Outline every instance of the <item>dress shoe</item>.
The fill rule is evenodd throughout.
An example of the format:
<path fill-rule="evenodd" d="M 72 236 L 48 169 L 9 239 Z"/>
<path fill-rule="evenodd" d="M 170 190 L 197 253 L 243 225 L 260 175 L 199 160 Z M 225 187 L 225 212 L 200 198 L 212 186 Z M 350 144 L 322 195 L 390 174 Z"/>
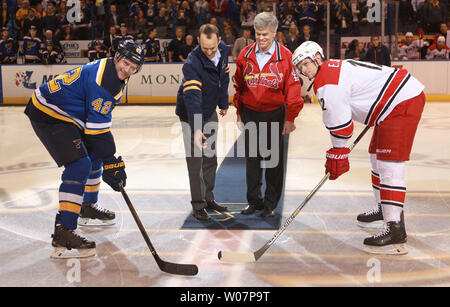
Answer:
<path fill-rule="evenodd" d="M 241 211 L 241 214 L 246 215 L 252 214 L 256 212 L 257 211 L 262 209 L 262 206 L 259 205 L 249 204 L 245 209 Z"/>
<path fill-rule="evenodd" d="M 274 216 L 274 211 L 272 209 L 265 207 L 262 213 L 261 213 L 260 217 L 265 218 Z"/>
<path fill-rule="evenodd" d="M 199 210 L 194 209 L 193 212 L 193 216 L 198 220 L 205 221 L 210 219 L 210 217 L 204 208 Z"/>
<path fill-rule="evenodd" d="M 226 211 L 227 209 L 228 208 L 219 204 L 214 200 L 212 201 L 207 201 L 207 209 L 210 209 L 218 211 Z"/>

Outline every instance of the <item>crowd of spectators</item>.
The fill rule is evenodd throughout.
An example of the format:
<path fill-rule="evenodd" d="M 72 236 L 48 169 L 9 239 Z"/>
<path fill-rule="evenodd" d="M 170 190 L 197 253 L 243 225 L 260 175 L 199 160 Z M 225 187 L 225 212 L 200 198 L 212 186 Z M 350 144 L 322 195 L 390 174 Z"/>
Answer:
<path fill-rule="evenodd" d="M 206 22 L 219 26 L 222 38 L 232 49 L 233 58 L 236 58 L 242 48 L 253 42 L 253 22 L 257 13 L 264 11 L 273 12 L 279 20 L 277 39 L 292 51 L 305 40 L 312 40 L 324 44 L 326 20 L 326 0 L 139 0 L 123 1 L 101 0 L 77 0 L 80 10 L 80 15 L 75 17 L 73 7 L 69 7 L 66 0 L 2 0 L 0 19 L 2 31 L 2 40 L 0 44 L 1 63 L 15 63 L 18 54 L 24 57 L 26 63 L 65 63 L 60 41 L 66 40 L 91 40 L 90 49 L 86 55 L 91 60 L 105 55 L 112 56 L 122 40 L 132 38 L 142 41 L 146 48 L 146 62 L 156 62 L 160 61 L 179 62 L 185 60 L 188 54 L 195 46 L 199 27 Z M 404 33 L 409 32 L 436 35 L 434 41 L 420 46 L 419 58 L 429 58 L 427 51 L 437 49 L 438 36 L 443 36 L 448 45 L 449 35 L 447 29 L 441 29 L 447 26 L 448 10 L 448 0 L 394 0 L 398 2 L 399 32 Z M 369 8 L 366 0 L 331 0 L 330 5 L 330 26 L 333 33 L 342 36 L 373 35 L 373 27 L 367 19 Z M 158 39 L 171 39 L 167 52 L 160 50 Z M 358 54 L 363 51 L 366 57 L 370 55 L 369 50 L 359 50 L 355 43 L 352 50 L 356 58 L 363 58 Z M 24 41 L 24 47 L 19 52 L 18 41 Z M 387 11 L 392 10 L 388 5 Z"/>

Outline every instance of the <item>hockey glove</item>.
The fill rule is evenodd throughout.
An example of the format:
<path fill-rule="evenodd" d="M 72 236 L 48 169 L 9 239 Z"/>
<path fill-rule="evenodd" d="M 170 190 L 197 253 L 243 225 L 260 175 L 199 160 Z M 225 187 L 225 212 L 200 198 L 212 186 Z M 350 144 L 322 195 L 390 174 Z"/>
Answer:
<path fill-rule="evenodd" d="M 112 189 L 116 191 L 120 191 L 119 185 L 121 182 L 124 188 L 126 184 L 126 179 L 127 177 L 125 171 L 125 165 L 120 155 L 118 158 L 113 157 L 107 158 L 103 160 L 103 172 L 102 177 L 103 181 L 110 185 Z"/>
<path fill-rule="evenodd" d="M 329 149 L 326 153 L 326 158 L 327 160 L 325 166 L 325 175 L 329 172 L 331 174 L 329 178 L 330 180 L 334 180 L 343 174 L 347 172 L 350 168 L 348 158 L 350 151 L 350 149 L 346 147 L 342 148 L 336 148 L 334 147 Z"/>

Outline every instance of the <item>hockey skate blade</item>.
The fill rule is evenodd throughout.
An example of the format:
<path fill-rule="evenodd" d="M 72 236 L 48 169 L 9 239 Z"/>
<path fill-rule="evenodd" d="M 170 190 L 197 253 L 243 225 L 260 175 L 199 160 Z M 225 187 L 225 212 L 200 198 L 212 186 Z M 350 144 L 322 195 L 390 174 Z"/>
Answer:
<path fill-rule="evenodd" d="M 78 225 L 81 226 L 92 227 L 111 226 L 115 224 L 115 219 L 111 220 L 105 220 L 86 218 L 78 218 Z"/>
<path fill-rule="evenodd" d="M 256 262 L 255 254 L 251 253 L 243 253 L 224 251 L 219 251 L 218 256 L 219 260 L 227 262 L 241 263 L 245 263 Z"/>
<path fill-rule="evenodd" d="M 55 247 L 53 251 L 50 256 L 50 258 L 55 259 L 60 259 L 81 258 L 87 258 L 94 257 L 96 254 L 96 250 L 95 248 L 83 249 L 74 249 L 68 250 L 67 248 L 63 247 Z"/>
<path fill-rule="evenodd" d="M 364 250 L 368 253 L 374 254 L 393 255 L 404 255 L 408 253 L 408 251 L 405 243 L 400 243 L 402 244 L 394 244 L 383 246 L 374 246 L 364 245 Z"/>
<path fill-rule="evenodd" d="M 384 225 L 385 224 L 383 220 L 379 220 L 381 221 L 377 221 L 369 223 L 368 223 L 357 221 L 357 226 L 358 226 L 363 229 L 370 232 L 373 231 L 378 231 L 382 229 L 383 229 Z"/>

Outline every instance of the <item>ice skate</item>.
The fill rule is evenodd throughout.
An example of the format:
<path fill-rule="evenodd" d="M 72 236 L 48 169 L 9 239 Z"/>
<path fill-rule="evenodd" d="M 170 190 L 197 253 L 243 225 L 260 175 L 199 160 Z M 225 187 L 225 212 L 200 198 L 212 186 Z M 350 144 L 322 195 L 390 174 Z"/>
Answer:
<path fill-rule="evenodd" d="M 81 211 L 78 220 L 78 225 L 83 226 L 109 226 L 115 224 L 115 213 L 101 207 L 96 204 L 88 203 L 83 203 L 81 207 Z"/>
<path fill-rule="evenodd" d="M 369 253 L 377 254 L 400 255 L 407 254 L 408 252 L 406 247 L 407 235 L 405 230 L 404 221 L 402 218 L 399 222 L 391 221 L 386 223 L 383 231 L 371 237 L 365 238 L 364 243 L 364 250 Z"/>
<path fill-rule="evenodd" d="M 73 230 L 63 227 L 59 222 L 59 217 L 57 216 L 56 218 L 54 234 L 52 236 L 52 246 L 55 248 L 50 257 L 56 259 L 79 258 L 84 258 L 91 257 L 95 256 L 96 252 L 96 245 L 94 241 L 90 241 L 83 237 L 79 235 Z"/>
<path fill-rule="evenodd" d="M 362 213 L 357 216 L 357 225 L 362 228 L 369 229 L 374 229 L 378 230 L 383 228 L 384 223 L 381 205 L 379 204 L 378 203 L 377 207 L 370 210 L 366 212 Z"/>

